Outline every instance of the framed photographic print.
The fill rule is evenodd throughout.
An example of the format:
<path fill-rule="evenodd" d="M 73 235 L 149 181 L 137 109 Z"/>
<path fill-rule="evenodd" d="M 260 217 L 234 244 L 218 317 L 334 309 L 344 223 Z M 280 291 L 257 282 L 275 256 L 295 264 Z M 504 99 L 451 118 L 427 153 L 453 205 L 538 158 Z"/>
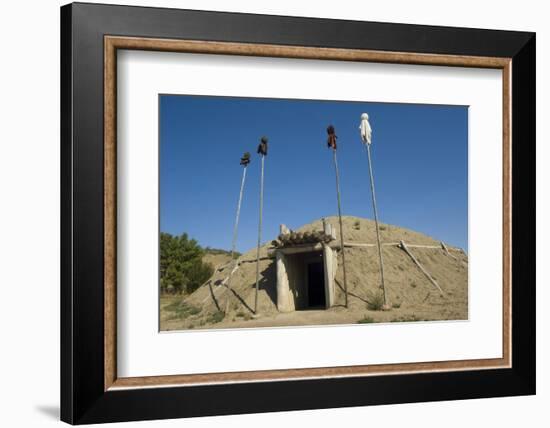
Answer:
<path fill-rule="evenodd" d="M 531 33 L 75 3 L 61 8 L 62 247 L 61 354 L 62 420 L 75 424 L 535 394 L 535 35 Z"/>

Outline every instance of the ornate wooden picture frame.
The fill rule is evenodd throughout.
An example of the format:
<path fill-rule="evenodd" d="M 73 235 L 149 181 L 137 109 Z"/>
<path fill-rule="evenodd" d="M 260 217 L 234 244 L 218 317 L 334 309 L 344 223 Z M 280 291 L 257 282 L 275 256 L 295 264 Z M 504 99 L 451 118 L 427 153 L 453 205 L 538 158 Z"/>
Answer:
<path fill-rule="evenodd" d="M 529 33 L 360 22 L 86 4 L 71 4 L 61 8 L 61 127 L 62 253 L 61 314 L 62 420 L 74 424 L 350 406 L 528 394 L 535 393 L 535 34 Z M 117 105 L 117 53 L 118 49 L 229 55 L 488 68 L 502 70 L 503 214 L 502 358 L 356 366 L 347 366 L 142 377 L 118 377 L 116 364 L 117 344 L 116 241 L 117 209 Z"/>

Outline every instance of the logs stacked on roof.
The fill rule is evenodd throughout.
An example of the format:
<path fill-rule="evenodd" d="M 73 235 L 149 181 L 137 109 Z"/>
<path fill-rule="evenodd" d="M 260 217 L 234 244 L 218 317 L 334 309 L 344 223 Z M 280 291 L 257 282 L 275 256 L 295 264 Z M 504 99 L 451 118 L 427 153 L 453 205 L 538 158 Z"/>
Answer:
<path fill-rule="evenodd" d="M 325 233 L 324 231 L 302 232 L 297 232 L 291 231 L 290 233 L 280 234 L 277 239 L 272 241 L 272 245 L 276 248 L 281 248 L 290 247 L 298 245 L 312 244 L 323 243 L 328 243 L 334 239 L 334 237 Z"/>

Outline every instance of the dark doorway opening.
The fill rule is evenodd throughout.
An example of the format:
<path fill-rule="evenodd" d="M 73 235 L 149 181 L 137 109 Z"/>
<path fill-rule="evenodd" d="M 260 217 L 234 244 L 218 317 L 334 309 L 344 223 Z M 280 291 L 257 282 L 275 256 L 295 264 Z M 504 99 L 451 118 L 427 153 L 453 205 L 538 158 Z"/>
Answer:
<path fill-rule="evenodd" d="M 325 288 L 324 269 L 322 262 L 318 262 L 314 263 L 309 263 L 308 266 L 307 276 L 308 280 L 308 308 L 325 308 L 326 306 Z"/>

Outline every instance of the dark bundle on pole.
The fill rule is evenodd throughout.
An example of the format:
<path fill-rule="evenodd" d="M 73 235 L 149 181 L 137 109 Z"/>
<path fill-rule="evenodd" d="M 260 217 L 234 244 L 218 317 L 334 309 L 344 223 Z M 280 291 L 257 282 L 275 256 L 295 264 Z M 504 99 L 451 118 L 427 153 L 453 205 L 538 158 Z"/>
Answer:
<path fill-rule="evenodd" d="M 257 152 L 259 154 L 263 156 L 265 156 L 267 155 L 268 147 L 268 138 L 264 136 L 263 136 L 260 141 L 261 141 L 258 147 Z"/>
<path fill-rule="evenodd" d="M 258 236 L 257 247 L 256 270 L 255 298 L 254 309 L 254 313 L 257 314 L 258 299 L 259 281 L 259 261 L 260 255 L 261 237 L 262 229 L 263 207 L 263 199 L 264 177 L 264 161 L 267 154 L 268 148 L 268 137 L 263 136 L 258 147 L 257 152 L 261 157 L 261 164 L 260 187 L 260 198 L 259 217 Z"/>
<path fill-rule="evenodd" d="M 335 134 L 335 130 L 333 126 L 329 125 L 327 129 L 328 137 L 327 142 L 327 146 L 332 149 L 335 150 L 337 149 L 337 142 L 336 144 L 337 137 Z"/>
<path fill-rule="evenodd" d="M 332 149 L 333 153 L 333 160 L 335 169 L 336 181 L 337 200 L 338 206 L 338 211 L 340 234 L 342 257 L 343 277 L 345 297 L 345 307 L 348 308 L 348 297 L 347 282 L 346 273 L 345 252 L 344 243 L 343 226 L 341 208 L 341 200 L 340 191 L 339 172 L 336 152 L 337 150 L 337 146 L 336 142 L 337 138 L 334 127 L 330 124 L 327 128 L 327 132 L 328 136 L 327 143 L 328 147 Z"/>
<path fill-rule="evenodd" d="M 251 160 L 250 158 L 251 156 L 249 152 L 245 152 L 241 158 L 240 161 L 240 165 L 242 165 L 246 167 L 250 162 Z"/>

